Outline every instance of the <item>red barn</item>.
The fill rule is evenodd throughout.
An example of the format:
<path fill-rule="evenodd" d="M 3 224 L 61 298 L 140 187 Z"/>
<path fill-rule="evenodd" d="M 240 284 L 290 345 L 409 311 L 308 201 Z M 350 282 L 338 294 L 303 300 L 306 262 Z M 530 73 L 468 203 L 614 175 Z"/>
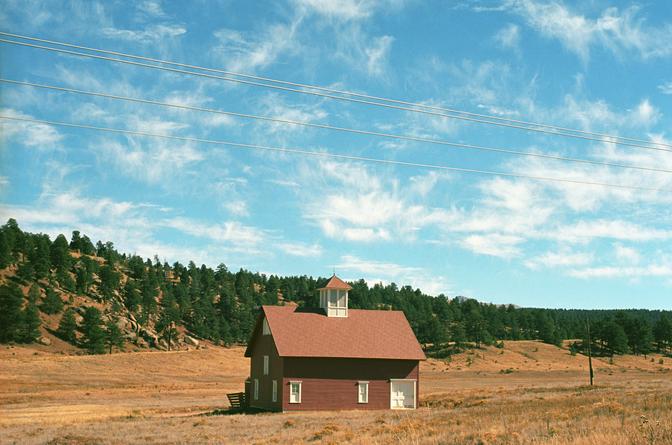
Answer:
<path fill-rule="evenodd" d="M 263 306 L 245 353 L 251 360 L 249 384 L 245 387 L 250 407 L 279 411 L 358 409 L 412 409 L 417 407 L 419 391 L 419 363 L 425 356 L 403 312 L 348 309 L 348 292 L 352 287 L 334 275 L 324 288 L 320 289 L 320 308 L 308 309 L 295 306 Z"/>

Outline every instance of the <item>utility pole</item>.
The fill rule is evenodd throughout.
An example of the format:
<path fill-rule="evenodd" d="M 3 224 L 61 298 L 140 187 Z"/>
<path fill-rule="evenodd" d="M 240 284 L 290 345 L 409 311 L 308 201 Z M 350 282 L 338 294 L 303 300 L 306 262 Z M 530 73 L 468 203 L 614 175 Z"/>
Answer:
<path fill-rule="evenodd" d="M 593 380 L 594 376 L 592 364 L 592 344 L 590 330 L 590 322 L 588 318 L 587 321 L 587 325 L 588 347 L 588 352 L 589 368 L 590 382 L 590 386 L 593 386 Z"/>

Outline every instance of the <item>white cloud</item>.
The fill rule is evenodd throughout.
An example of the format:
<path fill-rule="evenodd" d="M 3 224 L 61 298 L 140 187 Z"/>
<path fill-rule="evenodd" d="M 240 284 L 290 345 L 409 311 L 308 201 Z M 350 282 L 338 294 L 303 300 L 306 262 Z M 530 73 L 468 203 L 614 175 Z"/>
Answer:
<path fill-rule="evenodd" d="M 592 101 L 578 99 L 571 95 L 566 95 L 562 106 L 553 112 L 548 120 L 559 120 L 577 125 L 586 130 L 602 127 L 612 129 L 618 134 L 618 129 L 629 128 L 649 128 L 658 122 L 662 113 L 646 99 L 642 99 L 633 109 L 622 112 L 614 111 L 605 100 Z"/>
<path fill-rule="evenodd" d="M 246 202 L 242 200 L 230 200 L 223 204 L 224 208 L 228 210 L 232 214 L 236 216 L 249 216 L 249 210 Z"/>
<path fill-rule="evenodd" d="M 353 272 L 357 274 L 363 274 L 365 280 L 371 285 L 380 282 L 387 284 L 393 282 L 401 286 L 409 285 L 415 288 L 419 288 L 424 292 L 430 295 L 437 295 L 441 293 L 449 294 L 449 285 L 446 278 L 442 276 L 430 273 L 419 267 L 406 266 L 395 263 L 366 260 L 354 255 L 342 255 L 339 263 L 334 266 L 339 271 Z"/>
<path fill-rule="evenodd" d="M 145 0 L 137 4 L 137 8 L 141 11 L 152 17 L 156 17 L 160 18 L 165 17 L 165 13 L 162 8 L 160 1 L 150 0 Z"/>
<path fill-rule="evenodd" d="M 522 251 L 519 246 L 525 239 L 519 236 L 494 233 L 481 235 L 471 235 L 461 240 L 460 245 L 464 248 L 478 254 L 498 257 L 508 259 L 520 256 Z"/>
<path fill-rule="evenodd" d="M 213 33 L 219 43 L 211 50 L 223 62 L 227 70 L 246 73 L 252 73 L 269 66 L 276 61 L 279 57 L 297 53 L 301 46 L 296 36 L 297 31 L 301 21 L 301 17 L 297 17 L 290 24 L 276 24 L 263 27 L 263 31 L 257 31 L 245 33 L 230 29 L 221 29 Z"/>
<path fill-rule="evenodd" d="M 617 259 L 623 262 L 634 264 L 640 263 L 641 258 L 640 254 L 635 248 L 625 246 L 617 242 L 614 246 L 614 253 Z"/>
<path fill-rule="evenodd" d="M 316 103 L 289 103 L 277 94 L 272 93 L 263 96 L 259 101 L 259 105 L 263 115 L 279 119 L 292 121 L 309 123 L 323 121 L 328 117 L 327 112 L 322 109 L 320 102 Z M 261 121 L 256 125 L 263 129 L 263 135 L 258 136 L 267 144 L 269 136 L 272 136 L 281 143 L 287 143 L 286 136 L 298 133 L 303 133 L 310 130 L 306 126 L 281 123 Z"/>
<path fill-rule="evenodd" d="M 133 30 L 121 29 L 113 27 L 107 27 L 100 30 L 103 36 L 111 38 L 144 44 L 161 43 L 165 40 L 178 37 L 186 34 L 187 29 L 180 25 L 157 24 L 149 26 L 143 30 Z"/>
<path fill-rule="evenodd" d="M 594 253 L 590 252 L 575 252 L 564 250 L 559 251 L 549 251 L 544 254 L 526 261 L 525 262 L 526 267 L 535 270 L 539 269 L 542 267 L 550 268 L 576 266 L 584 266 L 592 263 L 594 259 Z"/>
<path fill-rule="evenodd" d="M 13 120 L 1 119 L 0 124 L 2 131 L 2 139 L 8 140 L 13 139 L 19 143 L 26 146 L 42 150 L 54 149 L 57 143 L 61 141 L 63 137 L 60 132 L 50 125 L 44 124 Z M 2 108 L 0 112 L 4 116 L 28 119 L 34 119 L 34 117 L 15 110 L 10 108 Z"/>
<path fill-rule="evenodd" d="M 658 89 L 664 94 L 668 95 L 672 95 L 672 81 L 669 81 L 658 86 Z"/>
<path fill-rule="evenodd" d="M 394 40 L 391 36 L 386 35 L 374 39 L 369 47 L 364 50 L 367 58 L 367 71 L 370 76 L 378 77 L 384 74 L 387 66 L 387 62 L 391 46 Z"/>
<path fill-rule="evenodd" d="M 127 121 L 127 125 L 131 130 L 152 133 L 154 134 L 169 135 L 183 129 L 187 128 L 189 125 L 179 122 L 165 120 L 158 118 L 143 118 L 137 115 L 132 115 Z"/>
<path fill-rule="evenodd" d="M 592 220 L 581 220 L 575 223 L 566 225 L 561 225 L 550 230 L 539 234 L 544 238 L 562 241 L 577 242 L 587 242 L 595 238 L 601 238 L 625 241 L 642 242 L 668 240 L 672 239 L 672 230 L 668 230 L 642 226 L 628 221 L 615 219 L 596 219 Z"/>
<path fill-rule="evenodd" d="M 137 180 L 153 184 L 182 175 L 189 174 L 189 167 L 197 164 L 205 159 L 204 155 L 190 143 L 184 143 L 159 139 L 137 141 L 130 139 L 124 144 L 114 140 L 103 140 L 96 150 L 101 162 L 115 166 L 124 174 Z"/>
<path fill-rule="evenodd" d="M 404 6 L 405 0 L 295 0 L 294 2 L 298 7 L 303 8 L 307 11 L 333 20 L 345 21 L 360 20 L 368 18 L 379 10 L 387 11 L 399 9 Z"/>
<path fill-rule="evenodd" d="M 300 201 L 303 205 L 304 216 L 314 224 L 321 228 L 325 235 L 332 238 L 366 242 L 395 240 L 406 242 L 413 240 L 419 230 L 437 220 L 436 211 L 422 203 L 429 192 L 437 183 L 439 178 L 430 173 L 428 179 L 421 175 L 412 178 L 410 187 L 402 186 L 396 176 L 377 175 L 371 170 L 357 163 L 325 161 L 303 164 L 299 175 L 301 184 L 314 184 L 311 188 L 297 190 Z"/>
<path fill-rule="evenodd" d="M 209 239 L 219 242 L 227 243 L 234 251 L 251 252 L 258 251 L 259 253 L 263 243 L 266 239 L 267 233 L 264 231 L 251 226 L 247 226 L 235 221 L 229 221 L 222 223 L 208 224 L 193 219 L 181 217 L 168 218 L 158 222 L 161 226 L 171 228 L 193 236 Z"/>
<path fill-rule="evenodd" d="M 344 20 L 352 20 L 365 18 L 370 15 L 374 6 L 373 2 L 352 0 L 295 0 L 296 6 L 301 6 L 312 12 L 326 17 Z"/>
<path fill-rule="evenodd" d="M 672 53 L 672 26 L 668 25 L 657 28 L 645 26 L 645 21 L 638 14 L 640 9 L 636 6 L 631 6 L 621 12 L 613 6 L 604 10 L 599 17 L 593 19 L 574 12 L 560 2 L 540 2 L 529 0 L 510 0 L 508 4 L 512 10 L 523 17 L 530 26 L 546 37 L 559 40 L 565 48 L 575 53 L 584 61 L 588 60 L 592 46 L 599 45 L 619 55 L 628 51 L 637 52 L 642 58 L 667 57 Z"/>
<path fill-rule="evenodd" d="M 516 25 L 510 24 L 505 27 L 501 29 L 495 34 L 494 38 L 497 43 L 504 48 L 516 50 L 519 48 L 520 38 L 520 28 Z"/>
<path fill-rule="evenodd" d="M 571 270 L 568 275 L 578 278 L 588 279 L 601 278 L 632 278 L 653 277 L 672 278 L 672 265 L 668 264 L 653 264 L 639 267 L 631 266 L 608 266 Z"/>
<path fill-rule="evenodd" d="M 309 244 L 298 242 L 279 242 L 277 243 L 273 243 L 272 245 L 288 255 L 301 257 L 314 258 L 320 257 L 323 252 L 323 248 L 319 243 Z"/>

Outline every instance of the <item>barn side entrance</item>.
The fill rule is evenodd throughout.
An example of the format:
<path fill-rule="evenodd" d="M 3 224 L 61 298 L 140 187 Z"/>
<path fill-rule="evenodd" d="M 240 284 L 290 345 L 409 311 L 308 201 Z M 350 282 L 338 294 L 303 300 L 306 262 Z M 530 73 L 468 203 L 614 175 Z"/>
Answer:
<path fill-rule="evenodd" d="M 391 382 L 390 405 L 391 409 L 411 409 L 416 408 L 416 380 L 404 379 L 393 379 Z"/>

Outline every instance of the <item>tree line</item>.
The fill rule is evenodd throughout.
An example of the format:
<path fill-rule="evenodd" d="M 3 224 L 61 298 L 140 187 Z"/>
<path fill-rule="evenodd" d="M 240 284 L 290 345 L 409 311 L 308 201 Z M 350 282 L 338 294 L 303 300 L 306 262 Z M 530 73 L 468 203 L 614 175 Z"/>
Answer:
<path fill-rule="evenodd" d="M 118 319 L 132 319 L 138 328 L 150 328 L 168 347 L 185 331 L 218 344 L 246 343 L 249 338 L 261 305 L 293 302 L 302 306 L 317 307 L 319 302 L 316 289 L 326 284 L 327 278 L 267 275 L 244 270 L 232 272 L 222 263 L 214 269 L 204 265 L 161 262 L 156 255 L 153 260 L 118 252 L 111 241 L 94 243 L 86 236 L 75 230 L 69 240 L 61 234 L 52 241 L 48 235 L 23 232 L 13 218 L 0 228 L 0 270 L 12 271 L 0 289 L 0 342 L 33 342 L 39 338 L 40 312 L 50 316 L 61 316 L 56 335 L 93 353 L 100 353 L 122 347 L 124 342 Z M 672 319 L 670 311 L 628 310 L 567 310 L 532 308 L 490 304 L 462 297 L 431 296 L 409 286 L 370 284 L 361 279 L 352 283 L 348 304 L 353 309 L 403 310 L 419 341 L 425 345 L 430 354 L 441 355 L 468 347 L 493 344 L 502 340 L 537 340 L 558 345 L 565 339 L 576 339 L 573 349 L 586 347 L 588 321 L 591 325 L 592 343 L 597 353 L 614 354 L 631 353 L 646 354 L 654 350 L 669 353 L 672 348 Z M 86 297 L 87 304 L 76 303 L 75 296 Z M 26 297 L 19 286 L 29 287 Z"/>

